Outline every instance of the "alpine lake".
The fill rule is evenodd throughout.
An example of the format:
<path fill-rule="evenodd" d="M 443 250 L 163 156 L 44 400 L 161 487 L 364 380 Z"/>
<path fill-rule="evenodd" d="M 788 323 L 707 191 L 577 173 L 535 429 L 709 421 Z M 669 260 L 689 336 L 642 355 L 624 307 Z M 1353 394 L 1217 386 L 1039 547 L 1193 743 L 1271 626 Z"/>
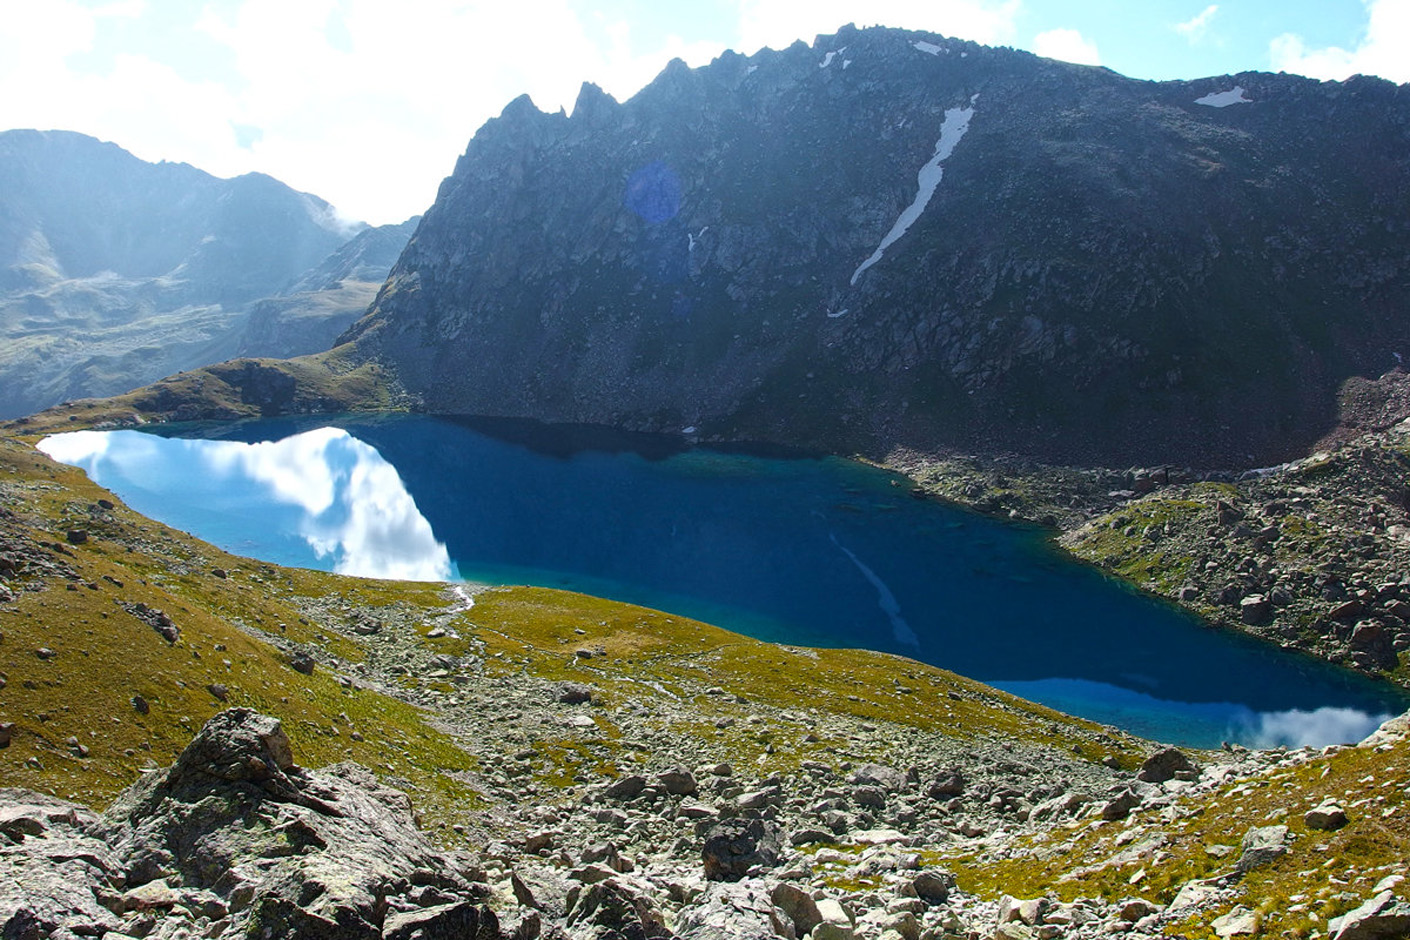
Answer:
<path fill-rule="evenodd" d="M 905 478 L 854 461 L 689 445 L 676 438 L 506 420 L 415 416 L 350 416 L 57 434 L 39 445 L 52 458 L 80 467 L 138 511 L 236 553 L 267 562 L 373 577 L 536 585 L 583 592 L 695 618 L 761 639 L 801 646 L 874 649 L 928 662 L 1049 706 L 1161 741 L 1196 746 L 1317 746 L 1356 740 L 1410 704 L 1410 695 L 1341 668 L 1215 627 L 1065 556 L 1037 529 L 990 519 L 934 500 L 913 498 Z"/>

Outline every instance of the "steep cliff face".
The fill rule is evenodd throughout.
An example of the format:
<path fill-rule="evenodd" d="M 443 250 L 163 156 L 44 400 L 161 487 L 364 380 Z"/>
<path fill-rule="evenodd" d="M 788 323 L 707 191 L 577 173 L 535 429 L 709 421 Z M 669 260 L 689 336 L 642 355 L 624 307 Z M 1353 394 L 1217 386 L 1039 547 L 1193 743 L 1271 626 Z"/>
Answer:
<path fill-rule="evenodd" d="M 877 451 L 890 447 L 1011 449 L 1055 459 L 1240 464 L 1295 453 L 1327 429 L 1341 380 L 1393 368 L 1410 343 L 1410 89 L 1369 78 L 1333 83 L 1258 73 L 1162 84 L 914 32 L 844 29 L 835 36 L 747 58 L 728 53 L 698 71 L 674 61 L 653 84 L 622 105 L 586 84 L 571 115 L 541 113 L 523 97 L 477 132 L 366 318 L 344 337 L 391 364 L 430 410 L 591 422 Z"/>

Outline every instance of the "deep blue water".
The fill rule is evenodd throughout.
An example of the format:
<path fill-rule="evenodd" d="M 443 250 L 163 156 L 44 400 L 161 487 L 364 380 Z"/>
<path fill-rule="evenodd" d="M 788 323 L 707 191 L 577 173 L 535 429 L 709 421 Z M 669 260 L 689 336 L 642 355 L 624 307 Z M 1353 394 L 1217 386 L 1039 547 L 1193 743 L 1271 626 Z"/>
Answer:
<path fill-rule="evenodd" d="M 191 435 L 171 438 L 136 431 L 80 432 L 48 438 L 43 449 L 80 467 L 140 511 L 236 552 L 272 562 L 375 576 L 534 584 L 580 590 L 694 617 L 764 639 L 803 645 L 871 648 L 917 658 L 1065 710 L 1162 740 L 1210 747 L 1225 739 L 1250 744 L 1318 744 L 1358 739 L 1410 698 L 1346 671 L 1218 629 L 1061 556 L 1040 533 L 911 496 L 904 479 L 852 461 L 685 448 L 671 439 L 487 420 L 381 416 L 322 421 L 272 420 L 165 432 Z"/>

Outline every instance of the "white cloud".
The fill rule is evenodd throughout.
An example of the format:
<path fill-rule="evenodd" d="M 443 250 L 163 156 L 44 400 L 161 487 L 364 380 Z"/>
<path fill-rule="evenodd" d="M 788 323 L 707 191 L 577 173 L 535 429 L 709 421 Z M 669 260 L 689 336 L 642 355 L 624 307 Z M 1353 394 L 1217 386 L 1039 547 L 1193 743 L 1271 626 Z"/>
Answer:
<path fill-rule="evenodd" d="M 1328 80 L 1342 80 L 1356 74 L 1376 75 L 1400 83 L 1410 82 L 1410 56 L 1406 56 L 1406 37 L 1410 37 L 1410 0 L 1366 0 L 1368 11 L 1368 27 L 1362 40 L 1351 51 L 1335 46 L 1311 50 L 1300 35 L 1286 33 L 1271 41 L 1269 51 L 1272 69 Z"/>
<path fill-rule="evenodd" d="M 162 60 L 120 53 L 94 73 L 75 72 L 68 60 L 94 49 L 95 37 L 110 17 L 146 17 L 156 34 L 170 27 L 171 7 L 134 0 L 114 0 L 96 11 L 67 0 L 7 5 L 5 30 L 0 35 L 0 127 L 63 128 L 112 140 L 144 159 L 183 161 L 222 177 L 259 170 L 334 202 L 345 216 L 379 223 L 399 221 L 426 208 L 476 129 L 518 95 L 528 93 L 542 110 L 571 109 L 582 81 L 594 81 L 621 100 L 640 90 L 674 56 L 700 66 L 724 50 L 722 43 L 688 42 L 672 35 L 649 44 L 638 42 L 624 24 L 607 24 L 608 41 L 600 47 L 576 0 L 517 0 L 512 5 L 479 0 L 299 0 L 253 0 L 207 7 L 194 27 L 201 39 L 228 50 L 235 74 L 225 83 L 192 80 Z"/>
<path fill-rule="evenodd" d="M 1100 56 L 1095 43 L 1084 38 L 1078 30 L 1065 28 L 1058 28 L 1037 34 L 1034 38 L 1032 50 L 1037 55 L 1078 64 L 1093 65 L 1101 65 Z"/>
<path fill-rule="evenodd" d="M 1210 22 L 1219 10 L 1218 4 L 1211 4 L 1200 13 L 1188 21 L 1177 24 L 1173 27 L 1175 31 L 1186 37 L 1191 43 L 1195 43 L 1202 39 L 1208 29 Z"/>
<path fill-rule="evenodd" d="M 833 33 L 842 25 L 851 22 L 860 27 L 874 25 L 923 30 L 992 45 L 1008 43 L 1013 39 L 1015 19 L 1021 7 L 1019 0 L 875 0 L 863 3 L 853 0 L 740 0 L 740 51 L 750 55 L 761 47 L 784 48 L 799 38 L 809 43 L 816 35 Z"/>

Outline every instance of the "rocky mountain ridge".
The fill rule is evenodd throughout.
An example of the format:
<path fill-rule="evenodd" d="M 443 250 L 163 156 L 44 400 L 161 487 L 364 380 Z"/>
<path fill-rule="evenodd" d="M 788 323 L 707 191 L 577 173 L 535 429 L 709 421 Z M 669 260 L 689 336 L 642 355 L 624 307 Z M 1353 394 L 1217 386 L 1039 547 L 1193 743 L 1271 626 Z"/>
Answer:
<path fill-rule="evenodd" d="M 1334 424 L 1337 387 L 1350 375 L 1380 375 L 1410 343 L 1399 313 L 1410 266 L 1402 227 L 1410 184 L 1406 89 L 1369 77 L 1337 83 L 1253 73 L 1183 82 L 1138 82 L 1109 72 L 915 32 L 852 29 L 748 58 L 730 53 L 695 71 L 677 62 L 625 104 L 585 85 L 571 116 L 541 113 L 524 97 L 478 131 L 365 320 L 343 337 L 391 369 L 430 411 L 528 417 L 791 443 L 881 456 L 898 446 L 932 454 L 955 448 L 1081 464 L 1261 465 L 1297 456 Z"/>
<path fill-rule="evenodd" d="M 76 133 L 13 130 L 0 133 L 0 335 L 6 339 L 0 357 L 0 416 L 17 417 L 66 399 L 119 393 L 172 373 L 241 355 L 285 357 L 320 351 L 367 307 L 415 223 L 370 230 L 338 220 L 329 204 L 258 173 L 223 181 L 184 164 L 147 164 L 115 146 Z"/>

